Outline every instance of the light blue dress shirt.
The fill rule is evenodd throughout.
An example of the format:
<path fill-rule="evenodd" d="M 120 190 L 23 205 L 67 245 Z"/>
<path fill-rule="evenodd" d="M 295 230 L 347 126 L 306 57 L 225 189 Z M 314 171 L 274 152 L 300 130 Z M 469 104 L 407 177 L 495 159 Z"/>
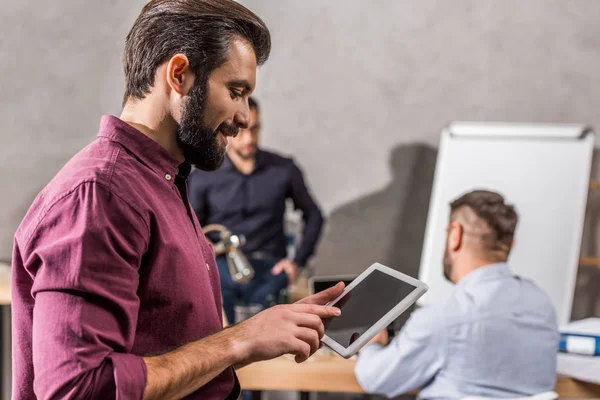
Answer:
<path fill-rule="evenodd" d="M 421 387 L 420 398 L 425 399 L 459 399 L 467 396 L 520 397 L 553 390 L 556 376 L 556 361 L 559 336 L 554 309 L 546 295 L 529 280 L 514 276 L 505 263 L 482 267 L 470 273 L 456 285 L 449 299 L 442 304 L 426 306 L 413 313 L 398 336 L 386 347 L 375 344 L 366 346 L 359 355 L 355 370 L 358 382 L 368 392 L 392 397 Z"/>

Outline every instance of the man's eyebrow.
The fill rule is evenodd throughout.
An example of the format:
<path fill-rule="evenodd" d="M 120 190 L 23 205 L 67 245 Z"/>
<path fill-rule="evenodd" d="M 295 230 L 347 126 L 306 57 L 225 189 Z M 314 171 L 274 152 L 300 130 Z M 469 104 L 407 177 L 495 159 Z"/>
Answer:
<path fill-rule="evenodd" d="M 247 80 L 233 80 L 226 83 L 230 86 L 240 87 L 244 88 L 244 90 L 248 91 L 252 91 L 252 88 L 250 84 Z"/>

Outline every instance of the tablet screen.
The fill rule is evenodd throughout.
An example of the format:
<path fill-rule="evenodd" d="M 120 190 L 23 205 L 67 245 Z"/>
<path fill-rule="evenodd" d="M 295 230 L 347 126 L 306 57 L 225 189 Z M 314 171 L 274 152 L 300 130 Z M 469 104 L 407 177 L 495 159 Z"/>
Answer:
<path fill-rule="evenodd" d="M 341 316 L 326 322 L 325 334 L 342 346 L 346 348 L 397 305 L 414 290 L 415 286 L 395 278 L 376 269 L 336 303 L 335 305 L 342 310 Z"/>
<path fill-rule="evenodd" d="M 355 275 L 352 279 L 337 279 L 333 278 L 324 280 L 318 279 L 314 279 L 312 283 L 312 293 L 317 293 L 321 291 L 325 290 L 336 285 L 341 281 L 344 282 L 345 286 L 347 286 L 359 275 Z"/>

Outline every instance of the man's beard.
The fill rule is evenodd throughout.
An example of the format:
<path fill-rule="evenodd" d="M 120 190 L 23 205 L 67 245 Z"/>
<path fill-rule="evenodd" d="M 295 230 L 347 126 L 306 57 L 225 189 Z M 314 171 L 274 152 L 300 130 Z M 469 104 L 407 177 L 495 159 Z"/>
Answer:
<path fill-rule="evenodd" d="M 239 128 L 224 122 L 215 130 L 205 124 L 203 120 L 204 110 L 206 102 L 206 91 L 207 83 L 205 80 L 194 85 L 184 100 L 182 105 L 181 120 L 177 132 L 177 140 L 184 153 L 185 160 L 200 169 L 206 171 L 212 171 L 217 169 L 223 164 L 226 148 L 219 137 L 221 131 L 234 135 L 238 132 Z"/>
<path fill-rule="evenodd" d="M 254 160 L 256 157 L 257 152 L 257 148 L 256 147 L 251 151 L 245 152 L 245 153 L 239 150 L 235 150 L 236 154 L 243 160 L 247 161 L 250 160 Z"/>
<path fill-rule="evenodd" d="M 451 264 L 449 253 L 446 245 L 443 258 L 443 270 L 444 276 L 449 282 L 453 283 L 452 278 L 451 280 L 452 266 L 452 262 Z"/>

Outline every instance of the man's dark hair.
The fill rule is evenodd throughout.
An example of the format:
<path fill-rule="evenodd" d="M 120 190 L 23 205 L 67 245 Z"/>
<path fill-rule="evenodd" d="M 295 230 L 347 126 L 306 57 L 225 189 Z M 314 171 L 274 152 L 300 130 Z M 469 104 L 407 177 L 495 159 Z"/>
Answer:
<path fill-rule="evenodd" d="M 254 50 L 258 65 L 262 65 L 269 57 L 271 45 L 270 33 L 264 22 L 255 14 L 234 0 L 151 0 L 143 9 L 134 24 L 126 39 L 123 62 L 126 82 L 123 104 L 130 98 L 143 99 L 153 86 L 157 68 L 176 54 L 185 54 L 189 60 L 191 68 L 199 84 L 205 84 L 211 72 L 223 64 L 227 59 L 232 41 L 238 37 L 247 40 Z"/>
<path fill-rule="evenodd" d="M 491 230 L 491 236 L 486 241 L 489 245 L 490 250 L 502 250 L 507 252 L 511 249 L 516 228 L 518 221 L 518 216 L 514 206 L 505 203 L 504 198 L 499 194 L 491 191 L 483 190 L 475 190 L 463 195 L 450 203 L 451 215 L 463 207 L 468 207 L 475 213 L 477 217 L 485 222 Z"/>
<path fill-rule="evenodd" d="M 257 112 L 260 112 L 260 109 L 258 101 L 253 97 L 251 95 L 248 99 L 248 104 L 250 109 L 256 109 Z"/>

